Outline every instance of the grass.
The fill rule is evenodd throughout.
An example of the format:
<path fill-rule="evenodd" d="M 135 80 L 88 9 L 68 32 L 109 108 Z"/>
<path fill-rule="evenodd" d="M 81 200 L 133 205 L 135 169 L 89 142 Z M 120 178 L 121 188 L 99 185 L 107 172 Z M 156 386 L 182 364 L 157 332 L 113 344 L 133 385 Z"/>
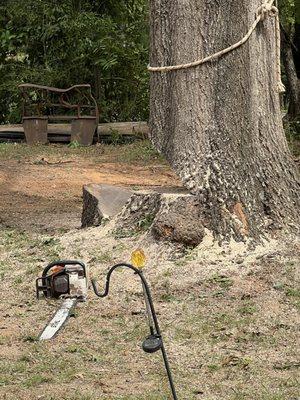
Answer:
<path fill-rule="evenodd" d="M 20 143 L 0 143 L 0 158 L 2 161 L 9 160 L 15 160 L 20 162 L 45 158 L 46 160 L 51 158 L 60 159 L 71 159 L 75 157 L 89 158 L 91 162 L 100 163 L 107 161 L 112 162 L 144 164 L 163 162 L 163 158 L 155 151 L 149 140 L 138 140 L 130 144 L 102 144 L 88 147 L 78 146 L 73 143 L 68 146 L 55 144 L 30 146 Z"/>
<path fill-rule="evenodd" d="M 90 263 L 97 264 L 101 263 L 100 264 L 106 263 L 111 264 L 113 260 L 113 256 L 111 252 L 105 251 L 104 252 L 100 251 L 95 251 L 92 256 L 92 257 L 89 262 Z M 114 251 L 117 252 L 117 250 Z"/>
<path fill-rule="evenodd" d="M 257 313 L 257 308 L 255 304 L 252 302 L 246 302 L 246 303 L 242 305 L 242 306 L 238 308 L 238 313 L 242 315 L 242 316 L 253 315 L 256 311 Z"/>
<path fill-rule="evenodd" d="M 285 294 L 291 303 L 292 304 L 299 310 L 300 310 L 300 288 L 298 283 L 298 287 L 286 287 L 284 290 Z"/>
<path fill-rule="evenodd" d="M 20 162 L 45 158 L 46 160 L 50 158 L 59 159 L 71 159 L 75 157 L 89 158 L 92 163 L 102 163 L 106 161 L 113 162 L 136 164 L 141 164 L 141 165 L 157 163 L 164 163 L 164 157 L 155 150 L 149 140 L 137 140 L 129 144 L 121 144 L 117 136 L 112 144 L 101 144 L 88 147 L 78 146 L 75 141 L 68 146 L 56 144 L 29 146 L 23 143 L 0 143 L 0 158 L 2 161 L 9 160 L 15 160 Z M 300 152 L 299 140 L 290 134 L 288 136 L 291 150 L 295 156 L 299 156 Z"/>
<path fill-rule="evenodd" d="M 132 229 L 129 229 L 117 228 L 112 232 L 113 234 L 115 239 L 117 239 L 128 238 L 137 236 L 138 232 L 136 230 Z"/>
<path fill-rule="evenodd" d="M 233 284 L 233 280 L 231 278 L 224 275 L 215 274 L 208 280 L 210 283 L 218 285 L 220 288 L 228 290 Z"/>
<path fill-rule="evenodd" d="M 192 261 L 197 259 L 197 249 L 189 247 L 186 247 L 184 251 L 184 256 L 180 258 L 181 259 L 175 261 L 175 265 L 176 265 L 179 267 L 185 266 L 188 262 Z"/>
<path fill-rule="evenodd" d="M 154 220 L 155 216 L 156 215 L 150 214 L 145 214 L 143 218 L 138 222 L 138 227 L 140 231 L 147 231 L 151 226 Z"/>
<path fill-rule="evenodd" d="M 16 229 L 6 229 L 4 230 L 0 230 L 0 251 L 3 255 L 0 255 L 0 281 L 10 280 L 17 287 L 22 287 L 22 285 L 27 285 L 33 282 L 44 266 L 51 261 L 61 258 L 61 257 L 65 249 L 61 245 L 59 239 L 52 237 L 45 237 L 41 238 L 39 235 L 27 233 Z"/>
<path fill-rule="evenodd" d="M 276 290 L 284 294 L 289 303 L 294 306 L 298 310 L 300 310 L 300 288 L 299 271 L 299 260 L 291 260 L 286 262 L 284 266 L 282 280 L 275 282 L 273 286 L 275 290 Z"/>
<path fill-rule="evenodd" d="M 4 285 L 15 282 L 7 296 L 7 313 L 23 325 L 21 336 L 1 337 L 0 344 L 9 349 L 8 360 L 1 360 L 0 383 L 0 399 L 2 393 L 11 393 L 12 398 L 24 400 L 37 398 L 37 393 L 43 393 L 45 399 L 57 400 L 68 392 L 68 399 L 151 399 L 166 400 L 169 391 L 160 355 L 144 355 L 139 347 L 148 332 L 145 316 L 138 313 L 131 316 L 131 310 L 143 309 L 142 296 L 134 297 L 124 288 L 118 293 L 115 286 L 110 298 L 100 301 L 91 297 L 89 302 L 77 310 L 76 319 L 71 319 L 64 331 L 53 343 L 38 343 L 36 333 L 56 307 L 53 303 L 37 303 L 32 297 L 32 285 L 41 264 L 50 254 L 61 251 L 60 241 L 57 237 L 32 235 L 24 232 L 8 229 L 0 232 L 1 254 L 1 268 Z M 169 265 L 164 272 L 160 271 L 157 283 L 153 293 L 180 399 L 189 400 L 220 398 L 226 400 L 239 399 L 252 400 L 293 399 L 298 391 L 297 368 L 287 350 L 294 346 L 296 333 L 281 323 L 284 313 L 275 320 L 264 318 L 261 297 L 235 297 L 234 292 L 237 288 L 235 281 L 229 274 L 213 273 L 205 279 L 199 279 L 201 287 L 193 286 L 187 292 L 174 288 L 172 272 L 179 267 Z M 300 295 L 293 284 L 297 263 L 287 262 L 276 276 L 276 282 L 282 282 L 280 289 L 274 288 L 272 278 L 269 283 L 270 297 L 276 295 L 289 307 L 294 307 L 291 301 Z M 90 249 L 89 258 L 93 264 L 111 263 L 115 251 L 119 252 L 126 251 L 126 245 L 120 240 L 114 249 L 97 251 Z M 283 367 L 274 367 L 275 363 L 268 361 L 279 352 Z M 183 269 L 183 273 L 189 269 L 188 263 L 195 262 L 193 251 L 187 253 L 189 260 Z M 20 349 L 17 355 L 10 354 L 12 348 Z M 24 297 L 29 299 L 25 307 L 18 308 L 20 304 L 24 304 Z M 78 246 L 84 246 L 85 242 L 74 239 Z M 216 291 L 221 291 L 223 296 L 215 296 Z M 262 270 L 260 280 L 267 276 Z"/>

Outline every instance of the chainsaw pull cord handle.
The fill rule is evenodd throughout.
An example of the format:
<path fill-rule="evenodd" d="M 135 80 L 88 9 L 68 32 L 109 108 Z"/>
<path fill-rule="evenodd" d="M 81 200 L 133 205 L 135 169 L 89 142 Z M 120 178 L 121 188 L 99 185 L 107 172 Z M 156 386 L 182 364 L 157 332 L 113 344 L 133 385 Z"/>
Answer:
<path fill-rule="evenodd" d="M 60 265 L 64 267 L 67 265 L 80 265 L 82 268 L 84 272 L 85 278 L 86 276 L 86 268 L 85 264 L 81 261 L 75 260 L 59 260 L 52 262 L 45 267 L 42 274 L 42 277 L 45 278 L 50 270 L 54 267 Z"/>
<path fill-rule="evenodd" d="M 138 269 L 132 265 L 127 263 L 120 263 L 113 266 L 109 271 L 107 275 L 106 280 L 105 289 L 103 293 L 100 293 L 98 289 L 97 283 L 95 278 L 91 280 L 94 291 L 97 296 L 101 298 L 105 298 L 109 293 L 111 275 L 117 268 L 124 267 L 128 268 L 134 271 L 140 278 L 142 282 L 144 293 L 147 298 L 148 305 L 151 312 L 152 317 L 157 335 L 161 338 L 161 349 L 164 362 L 170 386 L 173 397 L 173 400 L 178 400 L 178 399 L 173 381 L 172 375 L 168 359 L 164 345 L 162 337 L 152 298 L 149 286 L 142 272 Z"/>

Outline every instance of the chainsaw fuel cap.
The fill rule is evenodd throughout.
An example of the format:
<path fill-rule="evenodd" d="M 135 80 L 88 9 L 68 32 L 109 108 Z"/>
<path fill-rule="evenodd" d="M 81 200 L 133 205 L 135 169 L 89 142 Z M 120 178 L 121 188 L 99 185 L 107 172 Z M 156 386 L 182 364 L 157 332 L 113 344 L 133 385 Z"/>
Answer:
<path fill-rule="evenodd" d="M 143 350 L 147 353 L 153 353 L 161 349 L 162 345 L 162 341 L 160 336 L 158 335 L 151 335 L 147 337 L 146 338 L 143 342 L 142 345 Z"/>

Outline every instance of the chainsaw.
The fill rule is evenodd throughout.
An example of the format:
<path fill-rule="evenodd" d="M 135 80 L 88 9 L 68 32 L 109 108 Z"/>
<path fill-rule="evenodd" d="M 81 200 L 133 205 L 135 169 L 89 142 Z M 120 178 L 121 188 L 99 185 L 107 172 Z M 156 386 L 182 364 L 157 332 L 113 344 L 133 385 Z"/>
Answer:
<path fill-rule="evenodd" d="M 39 340 L 48 340 L 54 337 L 64 325 L 72 313 L 77 303 L 86 301 L 88 288 L 87 270 L 85 265 L 82 261 L 64 260 L 60 260 L 48 264 L 44 269 L 41 277 L 36 279 L 36 291 L 37 299 L 44 297 L 48 299 L 59 299 L 63 300 L 61 305 L 43 330 L 39 336 Z"/>

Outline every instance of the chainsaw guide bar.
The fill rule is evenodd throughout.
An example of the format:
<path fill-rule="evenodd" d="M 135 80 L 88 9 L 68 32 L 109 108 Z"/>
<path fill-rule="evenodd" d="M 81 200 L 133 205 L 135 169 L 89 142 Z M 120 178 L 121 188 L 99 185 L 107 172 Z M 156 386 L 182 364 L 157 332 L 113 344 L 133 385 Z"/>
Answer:
<path fill-rule="evenodd" d="M 39 340 L 49 340 L 55 337 L 56 335 L 62 328 L 69 318 L 78 301 L 78 298 L 69 298 L 64 300 L 61 306 L 55 313 L 52 318 L 39 336 Z"/>

